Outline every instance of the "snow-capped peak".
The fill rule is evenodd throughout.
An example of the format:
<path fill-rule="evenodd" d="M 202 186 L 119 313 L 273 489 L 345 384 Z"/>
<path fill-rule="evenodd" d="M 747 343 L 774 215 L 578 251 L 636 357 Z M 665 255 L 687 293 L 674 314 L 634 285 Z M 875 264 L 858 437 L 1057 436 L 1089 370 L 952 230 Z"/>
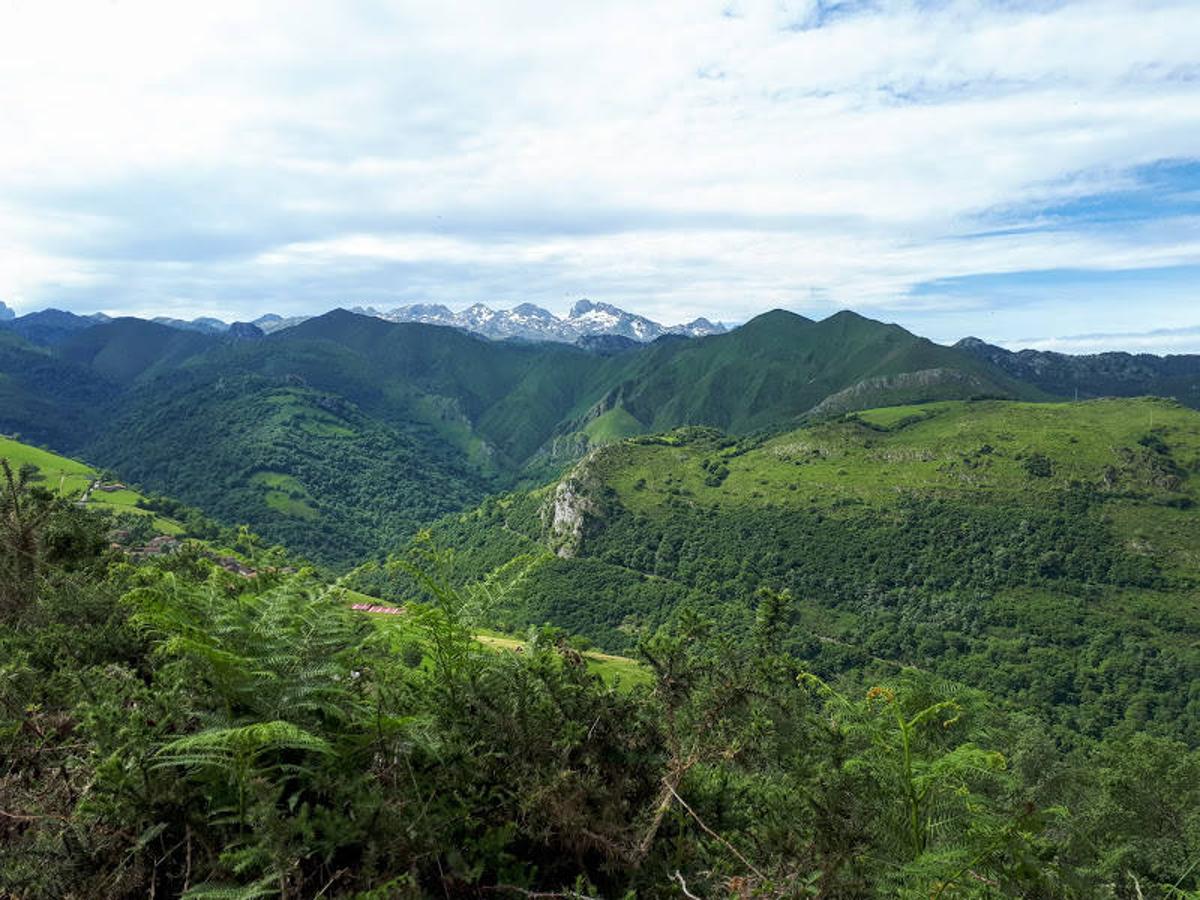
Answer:
<path fill-rule="evenodd" d="M 494 310 L 479 302 L 457 313 L 440 304 L 417 304 L 394 309 L 387 313 L 372 313 L 390 321 L 408 321 L 451 326 L 499 339 L 510 338 L 572 342 L 592 335 L 616 335 L 647 343 L 665 334 L 678 334 L 693 336 L 722 333 L 725 329 L 702 318 L 685 325 L 664 326 L 642 316 L 630 313 L 609 304 L 581 299 L 574 304 L 566 317 L 559 317 L 539 306 L 526 302 L 509 309 Z"/>

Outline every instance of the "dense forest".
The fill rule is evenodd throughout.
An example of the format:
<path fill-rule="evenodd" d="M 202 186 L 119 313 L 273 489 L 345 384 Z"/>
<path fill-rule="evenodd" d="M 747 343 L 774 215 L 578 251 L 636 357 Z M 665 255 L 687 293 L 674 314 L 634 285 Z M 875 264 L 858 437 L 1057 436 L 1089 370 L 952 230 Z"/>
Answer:
<path fill-rule="evenodd" d="M 1181 741 L 1139 733 L 1064 752 L 1034 714 L 1007 712 L 987 696 L 910 667 L 862 686 L 832 682 L 789 652 L 787 623 L 797 601 L 786 592 L 759 591 L 748 632 L 735 636 L 694 609 L 637 636 L 635 651 L 652 677 L 647 684 L 607 683 L 580 666 L 578 653 L 552 628 L 532 629 L 520 654 L 487 648 L 472 635 L 497 598 L 483 587 L 457 590 L 447 578 L 445 554 L 431 552 L 405 571 L 424 586 L 428 603 L 411 603 L 405 616 L 372 618 L 350 610 L 345 592 L 308 569 L 290 571 L 276 550 L 258 558 L 253 579 L 227 573 L 194 549 L 137 565 L 107 547 L 106 518 L 25 483 L 9 469 L 0 496 L 0 644 L 0 738 L 6 763 L 0 781 L 0 884 L 16 897 L 696 897 L 1186 897 L 1200 888 L 1200 754 Z"/>

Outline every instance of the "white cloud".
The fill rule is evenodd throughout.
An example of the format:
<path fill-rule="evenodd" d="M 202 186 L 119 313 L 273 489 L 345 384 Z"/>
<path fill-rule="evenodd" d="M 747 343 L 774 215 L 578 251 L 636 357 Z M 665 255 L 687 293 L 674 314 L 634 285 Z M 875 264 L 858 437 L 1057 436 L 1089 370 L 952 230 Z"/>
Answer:
<path fill-rule="evenodd" d="M 1071 354 L 1090 354 L 1118 350 L 1134 353 L 1169 354 L 1200 354 L 1200 326 L 1190 328 L 1172 329 L 1158 329 L 1150 331 L 1083 334 L 1009 342 L 1005 343 L 1015 349 L 1031 349 L 1052 351 Z"/>
<path fill-rule="evenodd" d="M 939 301 L 913 291 L 924 282 L 957 277 L 1064 267 L 1103 270 L 1200 264 L 1196 222 L 1178 214 L 1115 230 L 1062 222 L 1059 229 L 985 234 L 992 221 L 1036 224 L 1045 205 L 1131 185 L 1130 169 L 1159 159 L 1194 156 L 1200 146 L 1200 20 L 1193 3 L 1079 2 L 1024 9 L 983 2 L 884 2 L 880 11 L 816 22 L 815 4 L 739 3 L 736 17 L 721 15 L 726 3 L 285 4 L 117 2 L 103 4 L 15 2 L 0 10 L 0 132 L 20 137 L 0 143 L 0 252 L 23 263 L 0 262 L 0 292 L 49 303 L 89 284 L 102 287 L 110 309 L 189 303 L 200 313 L 249 314 L 266 302 L 318 309 L 330 303 L 399 299 L 534 299 L 557 310 L 586 293 L 673 320 L 699 315 L 735 320 L 774 304 L 920 311 Z M 245 249 L 204 258 L 202 237 Z"/>

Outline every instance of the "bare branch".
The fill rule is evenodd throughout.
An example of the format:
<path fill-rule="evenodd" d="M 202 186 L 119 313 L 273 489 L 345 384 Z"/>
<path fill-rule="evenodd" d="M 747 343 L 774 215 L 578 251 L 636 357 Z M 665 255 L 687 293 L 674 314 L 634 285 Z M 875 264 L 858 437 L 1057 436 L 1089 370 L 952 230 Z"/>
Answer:
<path fill-rule="evenodd" d="M 691 893 L 680 871 L 676 870 L 672 877 L 673 880 L 677 880 L 685 897 L 690 898 L 690 900 L 702 900 L 696 894 Z"/>
<path fill-rule="evenodd" d="M 744 857 L 730 842 L 710 828 L 683 799 L 676 791 L 674 787 L 667 783 L 667 787 L 674 799 L 678 801 L 687 812 L 700 826 L 704 831 L 723 845 L 744 865 L 759 878 L 765 881 L 767 877 Z"/>

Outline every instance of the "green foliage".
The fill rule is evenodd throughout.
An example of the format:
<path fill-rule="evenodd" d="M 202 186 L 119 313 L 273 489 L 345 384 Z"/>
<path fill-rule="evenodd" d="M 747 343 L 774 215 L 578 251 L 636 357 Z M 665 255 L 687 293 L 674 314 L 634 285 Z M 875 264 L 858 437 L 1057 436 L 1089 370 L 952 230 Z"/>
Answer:
<path fill-rule="evenodd" d="M 1025 458 L 1023 464 L 1025 469 L 1031 476 L 1039 478 L 1050 478 L 1053 474 L 1053 465 L 1050 459 L 1041 453 L 1034 453 Z"/>
<path fill-rule="evenodd" d="M 0 629 L 0 750 L 8 764 L 0 783 L 2 883 L 18 896 L 193 897 L 408 896 L 546 893 L 564 896 L 673 896 L 681 887 L 704 896 L 820 897 L 1163 896 L 1196 889 L 1198 753 L 1145 737 L 1067 758 L 1028 740 L 1038 726 L 1005 716 L 986 700 L 912 669 L 855 700 L 818 680 L 790 653 L 790 622 L 801 604 L 787 593 L 758 592 L 752 624 L 742 635 L 689 611 L 639 642 L 654 682 L 616 690 L 588 671 L 562 629 L 534 628 L 521 654 L 489 650 L 472 637 L 478 621 L 507 589 L 499 579 L 461 592 L 444 576 L 451 559 L 426 547 L 421 568 L 398 564 L 431 598 L 385 629 L 348 609 L 343 589 L 324 586 L 307 571 L 239 579 L 194 558 L 137 566 L 102 558 L 98 549 L 47 562 L 26 617 Z M 97 516 L 67 504 L 60 512 L 88 522 Z M 417 666 L 402 657 L 413 644 L 421 650 Z"/>
<path fill-rule="evenodd" d="M 221 521 L 246 523 L 269 540 L 327 564 L 357 561 L 362 551 L 395 545 L 415 532 L 419 524 L 481 497 L 483 481 L 454 460 L 430 453 L 417 426 L 387 427 L 375 423 L 350 404 L 301 386 L 256 377 L 226 378 L 217 389 L 204 385 L 162 393 L 162 388 L 146 389 L 134 411 L 121 418 L 121 427 L 94 445 L 93 452 L 138 482 L 164 489 Z M 193 451 L 198 445 L 206 449 L 202 456 Z"/>
<path fill-rule="evenodd" d="M 860 414 L 791 432 L 731 437 L 702 426 L 617 442 L 582 462 L 567 498 L 548 488 L 489 498 L 473 511 L 448 515 L 390 563 L 365 565 L 341 583 L 404 602 L 406 614 L 378 621 L 350 610 L 352 590 L 266 555 L 252 578 L 228 573 L 194 551 L 136 565 L 105 548 L 112 517 L 77 507 L 53 482 L 53 460 L 19 459 L 0 474 L 0 886 L 18 897 L 514 896 L 963 897 L 1184 897 L 1200 892 L 1200 709 L 1194 501 L 1200 430 L 1195 414 L 1155 400 L 1079 404 L 944 403 Z M 825 413 L 887 398 L 1022 392 L 981 364 L 951 376 L 900 377 L 954 367 L 953 353 L 850 315 L 817 324 L 774 313 L 728 340 L 670 342 L 608 359 L 564 348 L 492 345 L 449 331 L 394 327 L 342 313 L 254 346 L 179 340 L 136 324 L 65 341 L 60 354 L 0 338 L 0 352 L 36 365 L 22 381 L 0 381 L 8 422 L 30 415 L 35 386 L 63 387 L 69 365 L 84 365 L 125 403 L 105 426 L 79 419 L 99 457 L 152 484 L 181 485 L 218 518 L 251 520 L 319 558 L 347 564 L 416 532 L 421 522 L 478 499 L 494 475 L 512 474 L 555 437 L 612 440 L 645 428 L 699 421 L 744 431 L 776 424 L 835 394 Z M 581 652 L 580 636 L 642 658 L 641 677 L 608 677 L 628 661 Z M 141 506 L 176 516 L 193 534 L 218 526 L 171 500 L 148 496 Z M 228 543 L 250 557 L 262 552 L 245 528 Z M 526 631 L 524 642 L 485 635 L 482 625 Z M 581 514 L 578 542 L 553 532 Z"/>
<path fill-rule="evenodd" d="M 1194 412 L 1166 402 L 1141 400 L 1073 404 L 951 403 L 863 414 L 769 438 L 737 442 L 713 430 L 689 429 L 614 445 L 588 458 L 574 480 L 595 494 L 577 556 L 553 557 L 544 529 L 551 491 L 513 495 L 437 524 L 435 539 L 454 550 L 460 584 L 482 577 L 516 552 L 540 559 L 511 590 L 495 617 L 508 628 L 549 621 L 588 636 L 610 651 L 629 651 L 642 628 L 655 628 L 687 608 L 704 611 L 732 634 L 748 635 L 753 626 L 758 588 L 785 589 L 799 599 L 789 614 L 784 644 L 822 678 L 869 681 L 908 664 L 978 687 L 1051 720 L 1064 744 L 1145 731 L 1200 744 L 1200 707 L 1191 686 L 1200 675 L 1199 622 L 1189 598 L 1195 588 L 1199 530 L 1191 508 L 1163 504 L 1195 494 L 1186 460 L 1200 458 L 1200 421 Z M 1025 464 L 1038 457 L 1050 461 L 1050 475 L 1031 478 Z M 1142 442 L 1153 419 L 1157 441 Z M 705 482 L 727 469 L 716 488 Z"/>

